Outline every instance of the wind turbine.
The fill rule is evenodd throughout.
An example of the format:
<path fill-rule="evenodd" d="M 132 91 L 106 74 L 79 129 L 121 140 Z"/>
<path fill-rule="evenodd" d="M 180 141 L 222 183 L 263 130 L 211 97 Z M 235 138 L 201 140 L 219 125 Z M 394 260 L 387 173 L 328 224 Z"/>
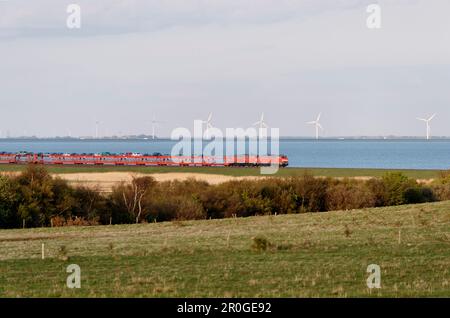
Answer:
<path fill-rule="evenodd" d="M 158 124 L 162 124 L 164 122 L 160 121 L 157 121 L 153 115 L 151 123 L 152 127 L 152 138 L 153 140 L 156 139 L 155 131 L 156 127 Z"/>
<path fill-rule="evenodd" d="M 210 113 L 206 121 L 202 121 L 203 124 L 205 124 L 206 128 L 205 132 L 206 136 L 204 137 L 209 138 L 209 129 L 212 129 L 213 127 L 211 123 L 213 114 L 211 113 Z"/>
<path fill-rule="evenodd" d="M 319 114 L 316 120 L 314 121 L 307 122 L 307 124 L 314 125 L 315 125 L 316 131 L 316 140 L 320 139 L 319 138 L 319 129 L 324 130 L 322 126 L 319 121 L 320 121 L 320 120 L 322 113 L 319 113 Z"/>
<path fill-rule="evenodd" d="M 95 139 L 98 139 L 99 137 L 99 126 L 100 122 L 98 121 L 96 121 L 95 124 Z"/>
<path fill-rule="evenodd" d="M 435 118 L 436 114 L 434 114 L 427 119 L 421 118 L 417 118 L 417 120 L 424 121 L 426 124 L 426 129 L 427 131 L 426 138 L 428 141 L 431 137 L 431 129 L 430 122 Z"/>
<path fill-rule="evenodd" d="M 264 120 L 264 113 L 262 113 L 261 116 L 260 120 L 254 123 L 253 122 L 253 126 L 259 126 L 259 129 L 268 128 L 268 126 Z"/>

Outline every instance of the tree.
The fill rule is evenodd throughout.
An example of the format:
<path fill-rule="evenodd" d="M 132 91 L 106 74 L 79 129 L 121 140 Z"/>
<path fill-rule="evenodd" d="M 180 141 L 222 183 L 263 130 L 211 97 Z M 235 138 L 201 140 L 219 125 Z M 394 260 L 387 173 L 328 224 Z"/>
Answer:
<path fill-rule="evenodd" d="M 50 222 L 50 220 L 56 209 L 55 204 L 53 188 L 53 180 L 45 168 L 37 166 L 30 165 L 22 174 L 17 177 L 17 182 L 19 186 L 20 200 L 18 211 L 20 218 L 26 221 L 26 223 L 32 226 L 47 226 Z"/>
<path fill-rule="evenodd" d="M 17 190 L 17 184 L 9 178 L 4 176 L 0 176 L 0 228 L 10 228 L 17 227 L 20 222 L 16 212 L 17 210 L 17 205 L 19 200 L 19 196 Z"/>
<path fill-rule="evenodd" d="M 139 221 L 143 215 L 144 209 L 143 204 L 143 200 L 145 196 L 149 191 L 154 184 L 155 184 L 155 180 L 151 177 L 142 177 L 138 178 L 134 177 L 130 185 L 123 187 L 122 192 L 123 202 L 129 214 L 135 218 L 136 223 L 139 223 Z"/>

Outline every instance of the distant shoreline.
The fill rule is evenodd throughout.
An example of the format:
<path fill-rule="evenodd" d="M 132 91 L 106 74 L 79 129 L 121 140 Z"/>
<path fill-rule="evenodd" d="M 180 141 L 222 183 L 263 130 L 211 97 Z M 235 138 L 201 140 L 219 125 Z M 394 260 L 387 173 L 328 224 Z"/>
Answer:
<path fill-rule="evenodd" d="M 22 142 L 27 141 L 31 142 L 36 141 L 50 141 L 59 142 L 63 141 L 68 142 L 74 141 L 79 142 L 100 142 L 104 141 L 106 142 L 110 141 L 119 142 L 142 141 L 155 142 L 175 142 L 179 140 L 169 139 L 171 138 L 159 138 L 153 139 L 149 137 L 105 137 L 101 138 L 83 137 L 78 138 L 62 137 L 51 137 L 47 138 L 35 137 L 12 137 L 8 138 L 0 138 L 0 142 Z M 278 139 L 281 141 L 312 141 L 316 142 L 325 141 L 425 141 L 429 142 L 438 141 L 450 141 L 450 136 L 433 137 L 432 139 L 428 140 L 422 137 L 416 136 L 407 136 L 377 137 L 363 137 L 365 136 L 357 137 L 324 137 L 317 140 L 312 137 L 293 137 L 285 136 Z M 208 142 L 212 140 L 203 139 L 203 141 Z"/>

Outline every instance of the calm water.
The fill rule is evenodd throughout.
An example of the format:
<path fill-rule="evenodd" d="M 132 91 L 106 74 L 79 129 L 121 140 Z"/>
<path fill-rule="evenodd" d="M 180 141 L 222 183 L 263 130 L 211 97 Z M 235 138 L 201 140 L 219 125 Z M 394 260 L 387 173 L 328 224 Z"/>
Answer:
<path fill-rule="evenodd" d="M 450 140 L 421 141 L 415 140 L 391 140 L 387 141 L 379 140 L 362 141 L 358 140 L 324 140 L 320 141 L 304 140 L 281 140 L 280 145 L 280 153 L 286 154 L 289 158 L 291 167 L 318 167 L 341 168 L 380 168 L 429 169 L 450 169 Z M 149 153 L 157 152 L 164 153 L 171 153 L 171 149 L 175 142 L 171 141 L 59 141 L 29 141 L 1 140 L 0 145 L 0 151 L 13 152 L 23 151 L 40 152 L 85 153 L 110 152 L 121 153 L 126 152 Z"/>

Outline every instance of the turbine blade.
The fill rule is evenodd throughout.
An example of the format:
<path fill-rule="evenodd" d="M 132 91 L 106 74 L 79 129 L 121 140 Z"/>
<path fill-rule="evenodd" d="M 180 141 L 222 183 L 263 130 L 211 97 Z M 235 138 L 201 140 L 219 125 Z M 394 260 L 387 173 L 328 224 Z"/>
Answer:
<path fill-rule="evenodd" d="M 319 123 L 317 123 L 317 126 L 322 130 L 324 130 L 323 126 Z"/>
<path fill-rule="evenodd" d="M 434 120 L 434 118 L 437 114 L 436 113 L 432 115 L 428 120 L 429 121 L 431 121 L 433 118 Z"/>
<path fill-rule="evenodd" d="M 319 114 L 316 121 L 318 122 L 320 120 L 322 113 L 319 113 Z"/>

